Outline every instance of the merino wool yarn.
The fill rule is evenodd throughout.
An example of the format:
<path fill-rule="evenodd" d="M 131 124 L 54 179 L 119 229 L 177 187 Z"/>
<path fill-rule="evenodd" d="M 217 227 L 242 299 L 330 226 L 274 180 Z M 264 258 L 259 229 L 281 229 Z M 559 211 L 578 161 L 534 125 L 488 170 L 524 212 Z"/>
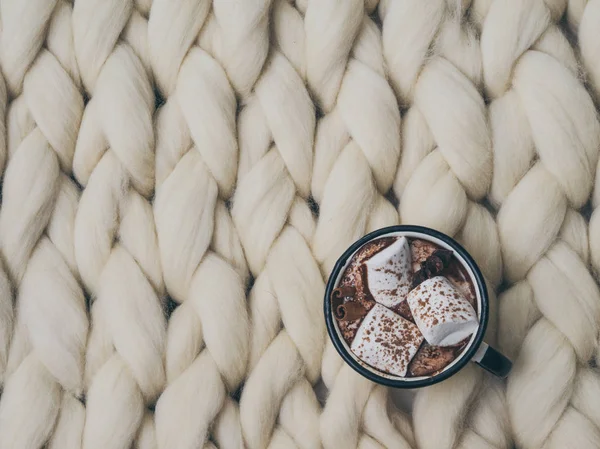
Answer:
<path fill-rule="evenodd" d="M 399 104 L 407 108 L 402 126 L 402 158 L 393 188 L 399 199 L 400 217 L 403 223 L 417 223 L 437 229 L 457 238 L 477 260 L 488 282 L 493 320 L 488 327 L 487 340 L 495 340 L 495 288 L 500 281 L 502 266 L 499 241 L 495 222 L 489 211 L 479 203 L 489 189 L 492 170 L 492 149 L 488 129 L 485 106 L 481 90 L 481 55 L 475 29 L 468 9 L 443 2 L 394 4 L 390 1 L 382 12 L 384 43 Z M 504 448 L 509 447 L 506 416 L 500 384 L 484 381 L 480 370 L 469 367 L 447 382 L 425 389 L 417 394 L 412 415 L 417 446 L 424 448 L 483 447 Z M 393 41 L 412 42 L 407 48 L 396 48 Z M 417 31 L 423 27 L 429 28 L 427 34 Z"/>
<path fill-rule="evenodd" d="M 2 9 L 4 28 L 12 37 L 11 42 L 2 39 L 2 60 L 6 61 L 5 80 L 10 102 L 3 118 L 8 131 L 7 162 L 3 182 L 3 209 L 0 216 L 1 250 L 7 273 L 2 275 L 2 304 L 13 306 L 2 313 L 2 335 L 10 336 L 8 362 L 3 355 L 4 380 L 0 410 L 0 447 L 18 448 L 66 447 L 81 443 L 86 414 L 81 400 L 85 390 L 84 377 L 86 346 L 89 324 L 76 256 L 75 220 L 80 204 L 80 189 L 72 178 L 76 143 L 84 110 L 83 90 L 75 60 L 71 22 L 73 13 L 72 6 L 63 2 L 32 2 Z"/>
<path fill-rule="evenodd" d="M 596 449 L 600 447 L 600 288 L 600 118 L 600 0 L 0 0 L 0 449 Z M 323 314 L 324 286 L 338 257 L 350 244 L 370 231 L 394 224 L 421 224 L 448 234 L 464 245 L 482 269 L 490 297 L 490 319 L 486 339 L 515 361 L 507 380 L 496 379 L 471 363 L 445 382 L 416 391 L 394 391 L 365 379 L 344 363 L 327 336 Z"/>
<path fill-rule="evenodd" d="M 588 199 L 598 158 L 598 121 L 591 98 L 577 79 L 577 65 L 573 52 L 555 24 L 565 5 L 546 6 L 533 3 L 519 5 L 509 13 L 530 19 L 520 21 L 524 38 L 499 60 L 493 50 L 498 35 L 506 33 L 504 11 L 492 3 L 482 24 L 482 48 L 485 87 L 491 97 L 490 114 L 495 161 L 494 179 L 490 199 L 499 209 L 497 219 L 504 260 L 505 277 L 509 287 L 500 297 L 501 347 L 515 359 L 514 370 L 507 383 L 507 405 L 517 445 L 526 448 L 549 447 L 595 447 L 599 444 L 596 414 L 586 405 L 598 384 L 598 375 L 587 367 L 597 352 L 598 288 L 587 270 L 588 252 L 585 220 L 576 212 Z M 496 65 L 498 70 L 484 69 L 490 64 Z"/>

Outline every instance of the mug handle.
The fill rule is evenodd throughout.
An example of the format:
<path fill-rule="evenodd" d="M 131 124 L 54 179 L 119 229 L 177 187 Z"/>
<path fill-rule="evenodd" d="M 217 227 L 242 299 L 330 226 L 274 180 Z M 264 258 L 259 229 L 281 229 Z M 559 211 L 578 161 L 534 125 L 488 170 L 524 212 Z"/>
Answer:
<path fill-rule="evenodd" d="M 486 343 L 482 342 L 479 348 L 471 360 L 489 372 L 500 378 L 505 378 L 509 373 L 512 367 L 512 363 L 508 358 Z"/>

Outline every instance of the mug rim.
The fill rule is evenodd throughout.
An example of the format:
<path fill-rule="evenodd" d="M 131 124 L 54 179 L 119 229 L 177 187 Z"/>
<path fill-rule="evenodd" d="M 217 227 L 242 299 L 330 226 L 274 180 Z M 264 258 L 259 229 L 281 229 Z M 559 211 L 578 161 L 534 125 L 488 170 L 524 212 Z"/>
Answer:
<path fill-rule="evenodd" d="M 325 290 L 324 307 L 325 320 L 328 334 L 336 350 L 347 364 L 357 372 L 368 379 L 376 383 L 391 387 L 405 389 L 419 388 L 434 385 L 447 379 L 462 369 L 474 357 L 482 343 L 487 327 L 489 316 L 489 297 L 485 280 L 481 271 L 472 257 L 459 243 L 449 236 L 433 229 L 427 227 L 415 225 L 396 225 L 379 229 L 367 234 L 352 244 L 337 260 L 329 276 Z M 340 272 L 350 257 L 361 247 L 368 242 L 378 237 L 395 232 L 408 232 L 424 234 L 438 239 L 444 242 L 460 255 L 473 274 L 475 283 L 481 299 L 480 304 L 480 323 L 472 343 L 466 350 L 458 361 L 448 369 L 434 376 L 425 379 L 409 381 L 401 379 L 393 379 L 382 376 L 366 368 L 356 361 L 351 355 L 335 329 L 335 325 L 331 303 L 331 296 Z"/>

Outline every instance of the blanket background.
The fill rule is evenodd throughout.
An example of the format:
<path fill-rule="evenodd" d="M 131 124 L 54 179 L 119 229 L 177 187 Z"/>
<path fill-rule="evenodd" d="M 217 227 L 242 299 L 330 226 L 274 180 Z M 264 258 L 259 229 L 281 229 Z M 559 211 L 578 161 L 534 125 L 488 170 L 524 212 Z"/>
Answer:
<path fill-rule="evenodd" d="M 600 187 L 594 188 L 600 149 L 600 0 L 0 0 L 0 162 L 2 181 L 0 217 L 0 449 L 392 448 L 397 449 L 597 449 L 600 445 L 600 375 L 597 368 L 600 297 L 596 274 L 600 269 Z M 399 222 L 429 226 L 455 237 L 471 252 L 484 272 L 491 296 L 492 316 L 487 337 L 516 362 L 509 378 L 501 383 L 471 365 L 441 384 L 414 392 L 392 391 L 369 382 L 345 366 L 326 337 L 322 309 L 324 283 L 336 259 L 350 243 L 372 230 Z"/>

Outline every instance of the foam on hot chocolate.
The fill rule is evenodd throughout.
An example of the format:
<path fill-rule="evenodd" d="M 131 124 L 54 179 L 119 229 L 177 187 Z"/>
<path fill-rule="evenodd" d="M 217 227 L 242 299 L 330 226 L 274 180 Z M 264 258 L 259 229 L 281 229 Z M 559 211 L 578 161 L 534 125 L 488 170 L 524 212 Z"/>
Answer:
<path fill-rule="evenodd" d="M 392 244 L 374 255 L 365 262 L 368 288 L 375 301 L 387 307 L 393 307 L 404 301 L 410 289 L 412 281 L 411 252 L 409 243 L 405 237 L 400 237 Z"/>
<path fill-rule="evenodd" d="M 361 324 L 352 342 L 351 349 L 354 354 L 368 364 L 382 371 L 399 376 L 405 376 L 409 365 L 423 341 L 423 337 L 415 325 L 382 305 L 376 304 L 367 314 Z"/>
<path fill-rule="evenodd" d="M 470 303 L 458 289 L 446 278 L 442 276 L 436 276 L 423 282 L 410 292 L 407 298 L 415 323 L 429 344 L 437 346 L 449 346 L 457 344 L 476 331 L 479 324 L 476 312 Z"/>

